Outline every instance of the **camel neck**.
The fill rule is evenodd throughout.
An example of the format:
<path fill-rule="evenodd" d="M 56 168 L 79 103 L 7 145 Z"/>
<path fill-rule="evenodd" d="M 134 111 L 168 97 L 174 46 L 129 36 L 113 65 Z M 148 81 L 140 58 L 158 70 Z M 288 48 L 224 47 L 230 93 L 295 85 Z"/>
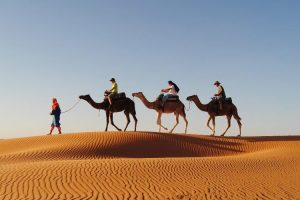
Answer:
<path fill-rule="evenodd" d="M 104 103 L 96 103 L 91 97 L 87 99 L 87 101 L 90 105 L 96 109 L 104 109 Z"/>
<path fill-rule="evenodd" d="M 202 111 L 207 112 L 208 110 L 207 105 L 202 104 L 199 98 L 198 97 L 192 100 L 194 101 L 194 102 L 198 108 Z"/>
<path fill-rule="evenodd" d="M 143 103 L 146 107 L 150 109 L 154 109 L 154 103 L 153 102 L 149 102 L 143 94 L 140 98 Z"/>

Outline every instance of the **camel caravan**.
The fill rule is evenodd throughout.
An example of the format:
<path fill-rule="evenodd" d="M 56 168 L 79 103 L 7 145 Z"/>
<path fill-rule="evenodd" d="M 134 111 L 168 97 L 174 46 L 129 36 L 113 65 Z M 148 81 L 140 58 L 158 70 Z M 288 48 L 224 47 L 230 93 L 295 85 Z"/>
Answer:
<path fill-rule="evenodd" d="M 179 123 L 179 116 L 181 116 L 185 123 L 185 133 L 187 133 L 188 121 L 186 117 L 186 110 L 185 106 L 178 97 L 179 87 L 173 82 L 169 80 L 167 88 L 161 90 L 161 94 L 152 102 L 149 101 L 142 92 L 132 93 L 133 98 L 138 98 L 149 109 L 155 110 L 157 113 L 157 124 L 159 128 L 159 132 L 161 132 L 161 128 L 168 130 L 162 123 L 162 114 L 167 114 L 174 113 L 176 121 L 175 124 L 169 132 L 172 133 Z M 98 110 L 103 109 L 106 114 L 106 126 L 105 131 L 108 130 L 109 121 L 118 131 L 122 131 L 114 124 L 113 117 L 113 113 L 124 111 L 127 121 L 124 131 L 126 131 L 128 126 L 130 123 L 130 116 L 131 114 L 135 122 L 134 131 L 136 131 L 138 121 L 136 115 L 135 104 L 133 100 L 127 97 L 125 93 L 118 93 L 118 85 L 115 79 L 111 78 L 112 88 L 104 92 L 104 98 L 103 102 L 98 103 L 93 100 L 90 95 L 83 95 L 79 96 L 79 100 L 84 100 L 90 104 L 94 108 Z M 215 136 L 215 118 L 218 116 L 226 116 L 227 120 L 227 127 L 221 136 L 225 135 L 231 125 L 231 118 L 234 117 L 238 124 L 239 128 L 239 132 L 238 136 L 241 136 L 241 118 L 239 117 L 237 107 L 232 102 L 232 98 L 227 98 L 223 87 L 219 81 L 217 81 L 213 84 L 219 89 L 212 99 L 208 104 L 202 104 L 197 95 L 193 95 L 186 98 L 187 101 L 193 102 L 200 110 L 208 113 L 209 117 L 207 122 L 207 126 L 212 132 L 211 136 Z M 50 135 L 56 126 L 61 134 L 61 129 L 59 121 L 60 117 L 60 109 L 56 99 L 54 100 L 52 107 L 52 112 L 49 114 L 54 116 L 49 135 Z M 212 128 L 210 123 L 212 120 Z"/>

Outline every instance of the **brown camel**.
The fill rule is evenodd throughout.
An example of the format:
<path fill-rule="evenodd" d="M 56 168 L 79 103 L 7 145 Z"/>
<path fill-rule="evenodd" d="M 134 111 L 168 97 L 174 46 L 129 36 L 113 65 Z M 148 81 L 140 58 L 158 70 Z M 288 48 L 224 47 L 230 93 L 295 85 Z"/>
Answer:
<path fill-rule="evenodd" d="M 218 116 L 224 116 L 224 114 L 227 118 L 227 124 L 228 124 L 227 128 L 221 136 L 224 136 L 231 125 L 231 120 L 232 116 L 235 118 L 238 124 L 239 128 L 239 135 L 237 136 L 241 136 L 241 127 L 242 125 L 240 121 L 241 121 L 241 119 L 238 114 L 238 111 L 236 107 L 233 103 L 224 103 L 223 108 L 220 112 L 218 108 L 219 106 L 219 104 L 215 102 L 211 102 L 207 104 L 202 104 L 197 95 L 193 95 L 193 96 L 186 97 L 188 101 L 193 101 L 196 105 L 201 111 L 208 112 L 209 116 L 207 123 L 208 128 L 210 128 L 213 132 L 212 136 L 216 135 L 215 134 L 215 117 Z M 213 129 L 210 125 L 210 122 L 212 119 L 213 125 Z"/>
<path fill-rule="evenodd" d="M 142 92 L 132 93 L 133 97 L 139 98 L 147 108 L 152 109 L 153 109 L 158 113 L 157 124 L 159 127 L 159 132 L 161 131 L 161 127 L 162 129 L 169 130 L 161 124 L 161 117 L 163 113 L 174 113 L 174 114 L 176 117 L 176 123 L 172 129 L 171 129 L 170 133 L 172 133 L 175 128 L 179 123 L 179 114 L 184 120 L 186 125 L 185 129 L 185 133 L 187 132 L 188 120 L 187 122 L 185 111 L 185 107 L 183 103 L 179 100 L 175 101 L 168 101 L 164 104 L 164 108 L 163 111 L 161 107 L 159 107 L 160 103 L 157 100 L 153 102 L 149 102 L 143 94 Z"/>
<path fill-rule="evenodd" d="M 90 105 L 96 109 L 101 109 L 105 110 L 106 114 L 106 127 L 105 131 L 107 131 L 109 122 L 109 116 L 110 118 L 111 123 L 118 131 L 122 131 L 114 124 L 113 117 L 113 113 L 115 112 L 119 112 L 124 111 L 125 114 L 127 119 L 127 123 L 125 128 L 124 130 L 125 132 L 130 122 L 130 118 L 129 114 L 131 114 L 133 117 L 135 122 L 135 126 L 134 131 L 136 131 L 137 123 L 136 113 L 135 108 L 135 104 L 130 98 L 126 98 L 114 101 L 114 102 L 110 109 L 109 108 L 109 104 L 108 100 L 104 100 L 104 101 L 100 103 L 96 103 L 90 96 L 91 95 L 82 95 L 78 97 L 88 102 Z"/>

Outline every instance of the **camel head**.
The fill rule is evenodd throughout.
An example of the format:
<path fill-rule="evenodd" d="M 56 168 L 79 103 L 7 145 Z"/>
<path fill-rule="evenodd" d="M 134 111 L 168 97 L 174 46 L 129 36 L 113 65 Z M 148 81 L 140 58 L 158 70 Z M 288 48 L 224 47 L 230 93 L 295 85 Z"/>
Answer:
<path fill-rule="evenodd" d="M 90 95 L 81 95 L 80 94 L 79 99 L 87 100 L 91 98 Z"/>
<path fill-rule="evenodd" d="M 198 96 L 196 95 L 191 95 L 193 96 L 188 96 L 186 100 L 191 101 L 192 101 Z"/>
<path fill-rule="evenodd" d="M 135 92 L 137 93 L 132 93 L 133 98 L 134 97 L 138 97 L 139 98 L 143 96 L 143 93 L 141 92 Z"/>

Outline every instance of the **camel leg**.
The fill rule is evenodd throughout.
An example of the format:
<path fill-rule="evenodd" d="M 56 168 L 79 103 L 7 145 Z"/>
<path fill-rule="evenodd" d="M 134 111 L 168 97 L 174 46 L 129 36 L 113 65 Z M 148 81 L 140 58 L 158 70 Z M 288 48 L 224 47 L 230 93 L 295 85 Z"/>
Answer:
<path fill-rule="evenodd" d="M 162 113 L 158 113 L 157 124 L 159 127 L 159 132 L 161 132 L 161 128 L 163 128 L 165 130 L 169 130 L 161 124 L 161 119 Z"/>
<path fill-rule="evenodd" d="M 124 131 L 125 132 L 130 122 L 130 117 L 128 112 L 124 112 L 126 116 L 127 120 L 127 123 L 125 128 Z"/>
<path fill-rule="evenodd" d="M 106 111 L 106 127 L 105 131 L 106 133 L 108 129 L 109 119 L 109 111 Z"/>
<path fill-rule="evenodd" d="M 176 122 L 174 126 L 169 133 L 172 133 L 175 128 L 179 123 L 179 114 L 176 114 Z"/>
<path fill-rule="evenodd" d="M 241 130 L 242 124 L 241 123 L 241 119 L 238 114 L 237 108 L 235 107 L 233 115 L 237 122 L 239 127 L 239 135 L 238 135 L 240 138 L 241 134 Z"/>
<path fill-rule="evenodd" d="M 186 116 L 187 115 L 183 114 L 181 115 L 185 122 L 185 126 L 186 124 L 185 129 L 185 135 L 187 132 L 188 122 L 186 118 Z"/>
<path fill-rule="evenodd" d="M 207 126 L 212 132 L 213 130 L 210 125 L 210 120 L 211 122 L 212 117 L 210 116 L 207 122 Z M 213 134 L 210 136 L 214 136 L 214 132 Z"/>
<path fill-rule="evenodd" d="M 136 117 L 136 114 L 132 114 L 133 117 L 135 122 L 135 126 L 134 130 L 136 133 L 137 121 L 138 121 Z"/>
<path fill-rule="evenodd" d="M 215 116 L 212 117 L 213 129 L 213 135 L 215 135 Z"/>
<path fill-rule="evenodd" d="M 161 132 L 161 113 L 158 113 L 157 124 L 159 127 L 159 132 Z"/>
<path fill-rule="evenodd" d="M 236 118 L 237 124 L 238 122 L 239 129 L 239 133 L 238 137 L 242 136 L 241 135 L 241 129 L 242 125 L 239 118 Z"/>
<path fill-rule="evenodd" d="M 113 113 L 111 111 L 110 116 L 111 124 L 119 131 L 121 131 L 121 129 L 120 129 L 114 124 L 113 117 Z"/>
<path fill-rule="evenodd" d="M 226 129 L 222 135 L 220 136 L 224 136 L 230 127 L 231 125 L 231 117 L 233 116 L 230 115 L 225 116 L 227 117 L 227 125 L 228 125 Z"/>

